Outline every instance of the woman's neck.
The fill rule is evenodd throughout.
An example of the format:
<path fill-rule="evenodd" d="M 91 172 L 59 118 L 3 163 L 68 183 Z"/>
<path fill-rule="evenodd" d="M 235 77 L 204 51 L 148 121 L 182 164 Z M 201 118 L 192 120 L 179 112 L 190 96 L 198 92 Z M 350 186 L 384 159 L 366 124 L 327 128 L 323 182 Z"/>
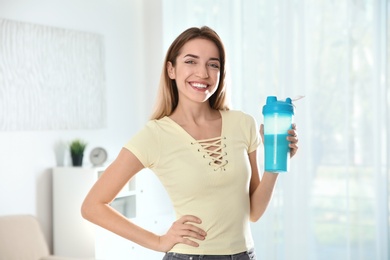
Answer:
<path fill-rule="evenodd" d="M 169 117 L 173 120 L 181 125 L 190 123 L 200 124 L 200 123 L 209 121 L 219 119 L 221 116 L 218 110 L 212 109 L 207 102 L 207 103 L 198 104 L 191 106 L 187 106 L 189 105 L 184 106 L 179 103 L 175 110 Z"/>

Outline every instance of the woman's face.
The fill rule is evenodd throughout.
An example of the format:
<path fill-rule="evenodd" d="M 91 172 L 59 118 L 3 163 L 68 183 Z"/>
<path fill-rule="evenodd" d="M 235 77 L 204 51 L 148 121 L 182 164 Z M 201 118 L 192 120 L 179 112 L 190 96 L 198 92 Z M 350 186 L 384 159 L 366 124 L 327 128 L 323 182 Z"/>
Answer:
<path fill-rule="evenodd" d="M 173 67 L 172 63 L 168 61 L 167 68 L 169 77 L 176 81 L 179 95 L 179 102 L 183 102 L 185 99 L 193 102 L 204 102 L 210 98 L 216 91 L 219 83 L 220 73 L 220 65 L 219 52 L 217 46 L 212 41 L 204 39 L 194 39 L 187 42 L 182 48 L 177 58 L 175 67 Z"/>

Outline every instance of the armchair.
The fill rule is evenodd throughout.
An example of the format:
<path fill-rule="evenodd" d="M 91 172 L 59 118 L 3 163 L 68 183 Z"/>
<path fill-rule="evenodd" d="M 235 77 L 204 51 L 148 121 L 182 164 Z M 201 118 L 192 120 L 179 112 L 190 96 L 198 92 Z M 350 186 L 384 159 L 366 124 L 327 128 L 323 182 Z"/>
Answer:
<path fill-rule="evenodd" d="M 82 260 L 79 258 L 73 258 L 50 255 L 49 249 L 40 225 L 36 218 L 30 215 L 10 215 L 8 216 L 0 216 L 0 260 Z M 88 260 L 84 258 L 83 260 Z"/>

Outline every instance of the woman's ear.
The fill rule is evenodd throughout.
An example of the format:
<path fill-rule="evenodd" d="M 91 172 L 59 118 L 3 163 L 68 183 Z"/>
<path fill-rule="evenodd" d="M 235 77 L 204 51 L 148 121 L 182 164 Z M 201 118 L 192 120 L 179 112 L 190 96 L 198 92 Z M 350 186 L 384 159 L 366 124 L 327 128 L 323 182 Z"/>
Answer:
<path fill-rule="evenodd" d="M 175 80 L 175 71 L 173 66 L 171 62 L 169 60 L 167 63 L 167 71 L 169 78 L 173 80 L 174 78 Z"/>

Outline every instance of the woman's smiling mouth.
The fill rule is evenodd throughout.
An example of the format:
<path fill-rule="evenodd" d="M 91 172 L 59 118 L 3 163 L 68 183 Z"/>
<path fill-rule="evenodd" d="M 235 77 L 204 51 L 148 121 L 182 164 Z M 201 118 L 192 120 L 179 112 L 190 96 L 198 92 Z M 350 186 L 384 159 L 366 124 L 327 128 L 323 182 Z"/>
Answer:
<path fill-rule="evenodd" d="M 207 84 L 197 83 L 193 83 L 195 82 L 191 83 L 190 81 L 190 85 L 194 88 L 199 89 L 205 89 L 209 86 Z"/>

